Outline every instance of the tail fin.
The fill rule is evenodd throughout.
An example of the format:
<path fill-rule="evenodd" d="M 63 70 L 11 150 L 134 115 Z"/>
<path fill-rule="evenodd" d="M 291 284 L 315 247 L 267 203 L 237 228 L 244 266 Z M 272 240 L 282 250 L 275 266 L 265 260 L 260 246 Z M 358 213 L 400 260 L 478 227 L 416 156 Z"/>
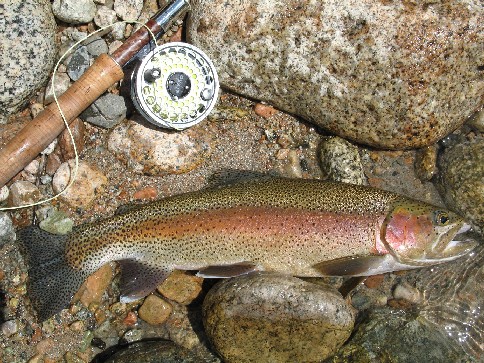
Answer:
<path fill-rule="evenodd" d="M 77 291 L 88 274 L 71 268 L 66 262 L 64 249 L 67 236 L 63 235 L 55 235 L 42 230 L 37 227 L 31 226 L 18 232 L 18 240 L 23 254 L 28 264 L 29 274 L 29 278 L 27 288 L 28 293 L 33 306 L 37 312 L 39 320 L 43 321 L 67 307 L 76 291 Z"/>

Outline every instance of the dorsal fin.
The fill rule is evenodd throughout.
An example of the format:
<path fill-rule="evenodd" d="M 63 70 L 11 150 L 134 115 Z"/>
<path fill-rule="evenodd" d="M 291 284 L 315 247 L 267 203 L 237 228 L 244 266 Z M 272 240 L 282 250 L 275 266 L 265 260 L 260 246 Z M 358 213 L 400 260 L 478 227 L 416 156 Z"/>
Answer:
<path fill-rule="evenodd" d="M 276 172 L 272 172 L 266 173 L 254 171 L 247 170 L 227 169 L 223 169 L 216 172 L 208 179 L 208 187 L 217 187 L 257 180 L 264 180 L 271 179 L 275 177 L 279 177 Z"/>

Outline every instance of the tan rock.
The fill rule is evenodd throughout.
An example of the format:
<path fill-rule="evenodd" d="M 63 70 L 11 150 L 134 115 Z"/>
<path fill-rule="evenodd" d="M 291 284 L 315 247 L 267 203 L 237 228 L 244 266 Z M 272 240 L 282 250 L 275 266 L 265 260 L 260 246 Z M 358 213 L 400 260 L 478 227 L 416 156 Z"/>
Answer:
<path fill-rule="evenodd" d="M 175 271 L 168 276 L 168 277 L 157 289 L 162 295 L 183 305 L 187 305 L 197 298 L 202 289 L 203 278 L 191 275 L 183 271 Z"/>
<path fill-rule="evenodd" d="M 271 117 L 278 113 L 278 110 L 271 106 L 266 104 L 261 103 L 257 103 L 254 107 L 254 112 L 258 115 L 262 117 L 267 118 Z"/>
<path fill-rule="evenodd" d="M 107 264 L 103 266 L 93 274 L 87 278 L 73 298 L 74 301 L 80 301 L 84 306 L 88 307 L 92 304 L 99 304 L 101 300 L 103 294 L 111 283 L 114 274 L 113 272 L 113 268 L 111 264 Z"/>
<path fill-rule="evenodd" d="M 106 176 L 96 167 L 87 163 L 87 162 L 80 160 L 79 163 L 79 167 L 75 180 L 69 189 L 61 195 L 62 199 L 73 207 L 88 207 L 93 201 L 97 195 L 107 182 Z M 72 176 L 74 175 L 75 165 L 75 160 L 70 160 L 61 165 L 56 172 L 53 178 L 53 188 L 55 193 L 58 193 L 64 190 L 68 185 Z"/>
<path fill-rule="evenodd" d="M 153 295 L 149 295 L 145 300 L 143 304 L 138 311 L 139 317 L 148 323 L 148 324 L 157 325 L 164 323 L 168 318 L 172 312 L 172 308 L 171 304 L 162 299 L 157 296 Z"/>

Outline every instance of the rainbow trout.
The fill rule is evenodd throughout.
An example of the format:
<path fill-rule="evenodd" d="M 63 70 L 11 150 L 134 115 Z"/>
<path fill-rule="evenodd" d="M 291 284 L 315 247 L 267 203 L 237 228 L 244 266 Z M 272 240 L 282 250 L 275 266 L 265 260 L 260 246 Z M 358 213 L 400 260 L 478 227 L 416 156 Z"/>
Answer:
<path fill-rule="evenodd" d="M 451 212 L 389 192 L 362 186 L 300 179 L 268 178 L 245 181 L 165 198 L 98 222 L 75 227 L 70 235 L 63 236 L 50 234 L 32 226 L 19 234 L 19 240 L 29 265 L 28 293 L 41 321 L 67 307 L 73 295 L 88 276 L 109 261 L 119 261 L 121 269 L 121 301 L 126 302 L 141 298 L 155 289 L 173 269 L 197 270 L 202 277 L 231 277 L 256 270 L 275 271 L 296 276 L 350 275 L 363 276 L 397 270 L 418 268 L 453 260 L 468 253 L 476 246 L 476 242 L 465 234 L 469 228 L 460 217 Z"/>

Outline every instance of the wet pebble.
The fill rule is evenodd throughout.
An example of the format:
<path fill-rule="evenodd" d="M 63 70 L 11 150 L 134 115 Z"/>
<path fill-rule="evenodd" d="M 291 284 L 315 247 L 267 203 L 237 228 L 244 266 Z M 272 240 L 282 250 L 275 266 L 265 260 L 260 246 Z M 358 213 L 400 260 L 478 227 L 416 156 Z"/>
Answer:
<path fill-rule="evenodd" d="M 321 167 L 323 172 L 330 180 L 335 181 L 361 185 L 366 185 L 367 183 L 358 149 L 358 147 L 339 137 L 332 137 L 326 139 L 321 143 L 320 152 Z"/>
<path fill-rule="evenodd" d="M 348 339 L 353 327 L 355 314 L 352 308 L 348 306 L 339 293 L 331 288 L 314 284 L 292 277 L 266 273 L 255 273 L 223 281 L 212 288 L 206 297 L 203 306 L 203 320 L 206 332 L 216 350 L 226 362 L 313 362 L 320 361 L 334 354 L 339 347 Z"/>
<path fill-rule="evenodd" d="M 479 110 L 481 111 L 476 112 L 467 122 L 466 124 L 479 132 L 484 133 L 484 110 Z"/>
<path fill-rule="evenodd" d="M 29 204 L 34 203 L 40 200 L 42 196 L 38 188 L 32 182 L 20 180 L 13 183 L 10 188 L 9 203 L 7 203 L 11 206 L 20 206 Z"/>
<path fill-rule="evenodd" d="M 484 138 L 480 137 L 472 141 L 457 144 L 445 149 L 438 161 L 439 173 L 437 184 L 439 190 L 448 207 L 465 217 L 477 230 L 484 231 Z"/>
<path fill-rule="evenodd" d="M 193 170 L 205 159 L 211 150 L 209 139 L 210 135 L 196 127 L 180 132 L 175 132 L 157 128 L 147 127 L 139 123 L 129 121 L 114 128 L 109 137 L 108 148 L 115 153 L 116 157 L 125 162 L 129 168 L 137 173 L 151 175 L 179 174 Z"/>
<path fill-rule="evenodd" d="M 187 305 L 197 298 L 202 289 L 203 278 L 191 275 L 183 271 L 179 271 L 177 270 L 170 274 L 166 280 L 157 288 L 158 292 L 169 299 L 177 302 L 183 305 Z"/>
<path fill-rule="evenodd" d="M 419 303 L 422 301 L 423 297 L 420 291 L 414 287 L 413 287 L 406 283 L 399 283 L 395 288 L 393 292 L 393 297 L 396 299 L 403 299 L 411 303 Z"/>
<path fill-rule="evenodd" d="M 70 24 L 77 24 L 86 23 L 92 21 L 96 13 L 96 6 L 92 0 L 54 0 L 52 6 L 52 10 L 54 14 L 58 19 Z"/>
<path fill-rule="evenodd" d="M 173 309 L 170 303 L 159 297 L 155 295 L 149 295 L 145 300 L 141 306 L 138 311 L 139 317 L 148 323 L 148 324 L 157 325 L 164 323 L 170 315 Z"/>
<path fill-rule="evenodd" d="M 351 305 L 360 311 L 366 310 L 370 308 L 385 306 L 387 303 L 388 299 L 386 295 L 380 291 L 373 289 L 365 288 L 361 288 L 355 293 L 351 297 Z"/>
<path fill-rule="evenodd" d="M 54 87 L 52 87 L 52 79 L 49 80 L 45 93 L 44 98 L 44 106 L 54 102 L 54 91 L 57 98 L 59 98 L 70 86 L 71 80 L 68 74 L 63 72 L 57 72 L 55 76 L 54 83 Z"/>
<path fill-rule="evenodd" d="M 0 124 L 9 115 L 22 109 L 39 88 L 45 85 L 53 66 L 56 55 L 55 30 L 55 20 L 52 14 L 50 0 L 24 0 L 22 1 L 2 1 L 1 11 L 2 37 L 2 57 L 0 57 Z"/>
<path fill-rule="evenodd" d="M 95 125 L 105 128 L 111 128 L 115 126 L 125 119 L 127 110 L 124 98 L 121 96 L 110 93 L 106 93 L 100 97 L 81 114 L 80 118 Z"/>
<path fill-rule="evenodd" d="M 94 200 L 101 190 L 107 183 L 107 178 L 98 168 L 82 160 L 79 163 L 79 168 L 75 179 L 71 187 L 66 190 L 61 196 L 61 198 L 73 207 L 80 207 L 87 208 Z M 53 178 L 53 188 L 55 193 L 59 193 L 65 189 L 69 183 L 71 178 L 74 174 L 75 166 L 74 160 L 69 160 L 68 162 L 64 162 L 57 170 Z"/>

